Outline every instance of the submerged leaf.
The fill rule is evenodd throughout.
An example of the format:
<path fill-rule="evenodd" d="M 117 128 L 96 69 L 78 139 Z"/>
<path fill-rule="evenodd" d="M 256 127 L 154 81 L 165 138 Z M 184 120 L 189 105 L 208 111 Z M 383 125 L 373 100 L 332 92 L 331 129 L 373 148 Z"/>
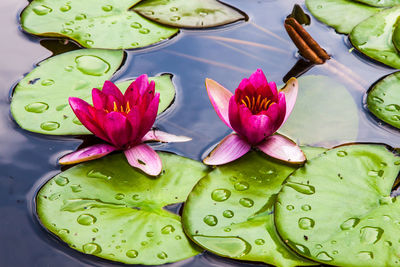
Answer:
<path fill-rule="evenodd" d="M 308 145 L 320 144 L 329 145 L 336 145 L 341 143 L 355 141 L 358 134 L 358 111 L 357 106 L 351 95 L 342 84 L 326 76 L 309 75 L 298 78 L 299 86 L 298 97 L 291 115 L 279 131 L 282 134 L 291 138 L 298 143 Z"/>
<path fill-rule="evenodd" d="M 205 28 L 223 25 L 245 19 L 245 15 L 237 10 L 215 0 L 143 0 L 133 8 L 135 11 L 151 20 L 167 25 L 175 27 L 194 28 Z"/>
<path fill-rule="evenodd" d="M 110 260 L 131 264 L 141 264 L 154 265 L 178 261 L 195 255 L 200 252 L 186 237 L 182 229 L 180 217 L 163 209 L 167 205 L 183 202 L 196 182 L 207 173 L 205 166 L 192 160 L 166 153 L 159 153 L 163 163 L 164 171 L 162 175 L 156 178 L 147 176 L 131 167 L 122 154 L 110 156 L 94 161 L 78 165 L 58 175 L 49 181 L 42 187 L 37 196 L 37 211 L 41 222 L 47 229 L 76 250 Z"/>
<path fill-rule="evenodd" d="M 91 134 L 79 121 L 73 113 L 68 104 L 68 97 L 75 97 L 82 98 L 91 104 L 91 92 L 92 88 L 101 86 L 105 80 L 109 80 L 115 71 L 119 68 L 124 56 L 123 51 L 116 51 L 92 49 L 82 49 L 62 54 L 48 59 L 43 62 L 23 79 L 19 83 L 15 89 L 11 105 L 11 111 L 14 118 L 19 125 L 26 130 L 43 134 L 58 135 L 74 135 Z M 159 113 L 165 110 L 171 103 L 175 96 L 175 89 L 172 83 L 170 75 L 163 75 L 158 77 L 148 78 L 156 81 L 156 91 L 160 93 L 160 100 Z M 126 90 L 131 81 L 126 81 L 118 85 L 122 91 Z"/>
<path fill-rule="evenodd" d="M 259 261 L 280 266 L 289 266 L 312 265 L 312 263 L 299 257 L 286 248 L 275 231 L 272 213 L 276 195 L 287 176 L 295 170 L 295 168 L 272 160 L 260 152 L 251 152 L 245 156 L 231 163 L 216 168 L 206 176 L 201 179 L 190 194 L 184 208 L 182 219 L 185 231 L 197 244 L 210 251 L 219 255 L 242 260 Z M 312 154 L 324 152 L 317 148 L 317 152 L 313 150 Z M 309 148 L 303 148 L 307 154 Z"/>
<path fill-rule="evenodd" d="M 368 93 L 367 102 L 367 106 L 370 111 L 378 118 L 387 123 L 395 127 L 400 129 L 400 93 L 399 89 L 400 85 L 400 72 L 396 72 L 392 74 L 387 76 L 375 84 L 372 89 Z"/>
<path fill-rule="evenodd" d="M 91 48 L 125 49 L 143 47 L 150 45 L 171 37 L 177 33 L 178 29 L 160 25 L 144 18 L 135 12 L 127 10 L 140 1 L 138 0 L 71 0 L 67 2 L 55 0 L 33 0 L 21 15 L 22 28 L 31 34 L 54 37 L 67 37 L 76 41 L 84 47 Z"/>
<path fill-rule="evenodd" d="M 311 160 L 304 166 L 289 176 L 277 198 L 275 206 L 275 222 L 279 234 L 291 248 L 301 255 L 316 261 L 336 266 L 395 266 L 399 264 L 399 257 L 398 252 L 400 248 L 398 237 L 400 233 L 399 220 L 400 202 L 395 198 L 390 197 L 392 186 L 400 170 L 400 158 L 389 151 L 385 146 L 364 144 L 342 146 L 329 151 L 316 158 Z"/>
<path fill-rule="evenodd" d="M 366 19 L 372 15 L 380 11 L 380 9 L 372 7 L 350 0 L 306 0 L 307 7 L 310 11 L 317 19 L 334 28 L 340 33 L 350 33 L 353 28 L 362 21 Z"/>
<path fill-rule="evenodd" d="M 393 44 L 392 40 L 394 28 L 396 25 L 397 20 L 400 15 L 400 6 L 399 6 L 384 10 L 370 17 L 359 24 L 353 29 L 349 36 L 352 43 L 356 49 L 367 56 L 391 67 L 396 68 L 400 68 L 400 55 Z"/>

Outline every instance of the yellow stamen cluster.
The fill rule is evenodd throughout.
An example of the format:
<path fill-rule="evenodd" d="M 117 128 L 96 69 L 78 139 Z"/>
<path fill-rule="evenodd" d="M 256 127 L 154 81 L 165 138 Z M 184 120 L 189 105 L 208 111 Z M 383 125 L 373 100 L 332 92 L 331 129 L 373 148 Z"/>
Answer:
<path fill-rule="evenodd" d="M 257 95 L 259 96 L 257 98 L 253 96 L 254 97 L 249 98 L 248 96 L 245 96 L 245 98 L 242 98 L 241 101 L 245 106 L 251 110 L 253 114 L 256 114 L 264 110 L 267 110 L 270 105 L 274 103 L 270 100 L 266 98 L 263 98 L 263 100 L 261 95 Z"/>
<path fill-rule="evenodd" d="M 122 104 L 120 107 L 118 107 L 116 102 L 114 102 L 114 107 L 112 111 L 116 112 L 129 113 L 131 109 L 130 110 L 130 105 L 129 100 L 126 105 L 126 106 L 125 108 Z M 111 111 L 106 110 L 107 113 Z"/>

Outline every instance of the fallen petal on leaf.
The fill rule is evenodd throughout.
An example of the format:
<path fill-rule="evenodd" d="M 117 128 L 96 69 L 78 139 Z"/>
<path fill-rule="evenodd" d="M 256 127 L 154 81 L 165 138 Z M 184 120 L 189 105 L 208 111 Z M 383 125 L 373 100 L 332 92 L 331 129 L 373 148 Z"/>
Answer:
<path fill-rule="evenodd" d="M 112 152 L 116 150 L 117 149 L 113 146 L 106 144 L 98 144 L 96 145 L 90 146 L 85 148 L 69 154 L 63 157 L 59 160 L 59 163 L 63 165 L 69 165 L 92 160 L 97 159 L 103 157 Z"/>
<path fill-rule="evenodd" d="M 218 145 L 210 154 L 210 155 L 203 160 L 204 163 L 208 165 L 221 165 L 235 160 L 246 154 L 251 148 L 250 144 L 249 144 L 243 139 L 237 135 L 233 133 L 224 138 Z"/>
<path fill-rule="evenodd" d="M 165 132 L 157 130 L 150 130 L 143 138 L 142 140 L 143 142 L 148 141 L 155 141 L 167 143 L 170 142 L 187 142 L 192 140 L 192 138 L 184 136 L 179 136 Z"/>
<path fill-rule="evenodd" d="M 124 151 L 126 157 L 130 165 L 140 169 L 147 174 L 152 176 L 156 176 L 160 174 L 162 169 L 162 163 L 160 158 L 156 152 L 149 146 L 145 144 L 141 144 L 134 147 Z"/>
<path fill-rule="evenodd" d="M 257 146 L 260 150 L 269 156 L 284 161 L 297 164 L 305 162 L 306 158 L 303 152 L 298 145 L 291 140 L 286 137 L 282 135 L 277 134 L 269 137 L 263 142 Z"/>

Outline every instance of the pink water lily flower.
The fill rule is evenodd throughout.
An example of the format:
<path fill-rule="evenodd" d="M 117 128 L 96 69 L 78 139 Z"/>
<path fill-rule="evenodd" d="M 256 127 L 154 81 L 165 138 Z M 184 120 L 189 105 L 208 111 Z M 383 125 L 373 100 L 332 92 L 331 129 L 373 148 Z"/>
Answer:
<path fill-rule="evenodd" d="M 206 79 L 206 86 L 209 98 L 216 112 L 220 118 L 235 133 L 230 134 L 224 138 L 214 150 L 204 159 L 204 163 L 208 165 L 221 165 L 235 160 L 246 154 L 253 147 L 257 148 L 266 154 L 274 158 L 284 161 L 294 163 L 301 163 L 306 160 L 305 155 L 296 143 L 284 136 L 275 133 L 283 124 L 289 116 L 294 106 L 297 96 L 298 88 L 298 84 L 295 78 L 290 79 L 284 89 L 278 92 L 275 82 L 268 82 L 262 70 L 259 69 L 248 78 L 243 79 L 236 90 L 234 95 L 228 90 L 216 82 L 210 79 Z"/>
<path fill-rule="evenodd" d="M 118 87 L 109 81 L 105 82 L 102 90 L 94 88 L 92 91 L 92 96 L 93 106 L 81 99 L 73 97 L 69 97 L 69 103 L 76 116 L 85 127 L 95 135 L 109 144 L 98 144 L 77 151 L 60 158 L 59 163 L 64 165 L 77 163 L 99 158 L 117 150 L 123 150 L 126 157 L 130 165 L 137 168 L 150 175 L 154 176 L 159 175 L 162 169 L 162 163 L 160 158 L 156 152 L 148 145 L 143 142 L 148 141 L 171 142 L 184 142 L 192 139 L 182 136 L 177 136 L 156 130 L 152 130 L 158 111 L 160 93 L 155 93 L 155 81 L 149 83 L 147 75 L 142 75 L 131 83 L 124 94 L 120 91 Z"/>

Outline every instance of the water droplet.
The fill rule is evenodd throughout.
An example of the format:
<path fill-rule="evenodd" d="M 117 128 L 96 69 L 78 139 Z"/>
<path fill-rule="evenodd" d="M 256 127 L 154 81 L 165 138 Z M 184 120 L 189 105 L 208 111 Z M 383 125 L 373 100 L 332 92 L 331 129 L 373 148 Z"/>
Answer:
<path fill-rule="evenodd" d="M 35 6 L 33 9 L 34 13 L 40 16 L 46 15 L 47 14 L 53 11 L 52 10 L 52 9 L 44 5 L 38 5 L 40 6 Z"/>
<path fill-rule="evenodd" d="M 130 45 L 133 47 L 139 46 L 139 43 L 137 42 L 135 42 Z"/>
<path fill-rule="evenodd" d="M 400 120 L 400 116 L 398 115 L 393 115 L 392 117 L 391 115 L 391 120 L 395 121 L 399 121 Z"/>
<path fill-rule="evenodd" d="M 304 230 L 308 230 L 313 228 L 315 224 L 314 220 L 310 218 L 306 217 L 302 217 L 304 218 L 300 218 L 298 222 L 299 227 Z"/>
<path fill-rule="evenodd" d="M 287 204 L 286 209 L 290 211 L 293 210 L 294 210 L 295 207 L 292 205 L 288 205 Z"/>
<path fill-rule="evenodd" d="M 332 253 L 333 255 L 337 255 L 338 253 L 337 249 L 336 251 L 335 249 Z"/>
<path fill-rule="evenodd" d="M 218 221 L 217 217 L 213 215 L 209 215 L 205 216 L 203 220 L 207 225 L 212 226 L 213 226 L 217 225 Z"/>
<path fill-rule="evenodd" d="M 161 252 L 157 254 L 157 257 L 160 259 L 164 259 L 168 258 L 168 256 L 165 252 Z"/>
<path fill-rule="evenodd" d="M 62 34 L 67 34 L 65 35 L 69 34 L 72 34 L 73 32 L 73 30 L 69 28 L 63 28 L 61 31 Z"/>
<path fill-rule="evenodd" d="M 145 11 L 144 14 L 146 15 L 150 15 L 148 16 L 154 15 L 154 11 Z"/>
<path fill-rule="evenodd" d="M 112 11 L 113 7 L 110 5 L 104 5 L 106 6 L 102 6 L 102 10 L 106 12 L 108 12 Z"/>
<path fill-rule="evenodd" d="M 82 188 L 80 184 L 75 184 L 71 185 L 71 188 L 72 192 L 77 193 L 82 191 Z"/>
<path fill-rule="evenodd" d="M 97 220 L 93 215 L 87 214 L 81 214 L 77 219 L 77 221 L 79 224 L 87 226 L 90 225 L 94 224 Z"/>
<path fill-rule="evenodd" d="M 372 100 L 378 103 L 382 103 L 380 104 L 384 103 L 384 100 L 378 97 L 374 96 L 373 98 L 372 96 Z"/>
<path fill-rule="evenodd" d="M 371 244 L 373 244 L 379 241 L 384 231 L 383 230 L 383 229 L 376 227 L 372 227 L 366 226 L 368 227 L 363 227 L 360 231 L 360 239 L 362 243 Z"/>
<path fill-rule="evenodd" d="M 333 259 L 332 257 L 328 255 L 329 254 L 325 252 L 322 252 L 318 253 L 316 257 L 317 257 L 317 259 L 324 261 L 332 261 Z"/>
<path fill-rule="evenodd" d="M 249 253 L 252 248 L 250 244 L 241 238 L 237 237 L 220 237 L 208 236 L 196 235 L 192 238 L 198 243 L 212 251 L 217 251 L 223 255 L 228 255 L 231 257 L 240 257 L 245 255 Z"/>
<path fill-rule="evenodd" d="M 392 198 L 389 196 L 385 197 L 381 197 L 379 200 L 379 204 L 382 205 L 388 205 L 392 203 Z"/>
<path fill-rule="evenodd" d="M 67 104 L 63 104 L 56 107 L 56 109 L 57 111 L 61 111 L 69 105 Z"/>
<path fill-rule="evenodd" d="M 79 119 L 75 117 L 72 121 L 74 124 L 79 125 L 83 125 L 79 120 Z"/>
<path fill-rule="evenodd" d="M 83 246 L 83 251 L 87 254 L 97 254 L 101 252 L 102 250 L 100 246 L 98 244 L 94 243 L 88 243 L 84 245 Z"/>
<path fill-rule="evenodd" d="M 369 176 L 376 177 L 378 176 L 381 177 L 383 176 L 384 172 L 383 170 L 375 171 L 377 170 L 370 170 L 368 173 Z"/>
<path fill-rule="evenodd" d="M 134 194 L 132 197 L 133 200 L 138 201 L 140 198 L 141 197 L 137 194 Z"/>
<path fill-rule="evenodd" d="M 48 121 L 49 122 L 45 122 L 40 125 L 40 127 L 44 130 L 49 131 L 53 131 L 59 128 L 60 126 L 60 124 L 56 122 Z"/>
<path fill-rule="evenodd" d="M 64 186 L 68 184 L 69 183 L 69 179 L 65 177 L 61 176 L 57 176 L 54 180 L 55 180 L 56 184 L 60 186 Z"/>
<path fill-rule="evenodd" d="M 247 182 L 241 181 L 242 182 L 235 183 L 234 188 L 236 189 L 234 190 L 240 191 L 244 191 L 248 189 L 249 189 L 249 184 Z"/>
<path fill-rule="evenodd" d="M 92 231 L 93 233 L 97 233 L 99 231 L 98 228 L 93 228 Z"/>
<path fill-rule="evenodd" d="M 146 241 L 142 241 L 141 244 L 143 246 L 145 246 L 149 243 Z"/>
<path fill-rule="evenodd" d="M 234 212 L 230 210 L 226 210 L 223 212 L 223 216 L 226 218 L 232 218 L 234 216 Z"/>
<path fill-rule="evenodd" d="M 60 195 L 61 194 L 55 193 L 53 194 L 49 197 L 50 202 L 51 201 L 53 201 L 59 199 Z"/>
<path fill-rule="evenodd" d="M 126 252 L 126 256 L 130 258 L 136 258 L 138 256 L 138 252 L 135 250 L 129 250 Z"/>
<path fill-rule="evenodd" d="M 355 227 L 359 222 L 361 220 L 357 218 L 351 218 L 347 220 L 340 225 L 340 228 L 343 230 L 348 230 Z"/>
<path fill-rule="evenodd" d="M 345 151 L 338 151 L 337 154 L 338 155 L 336 156 L 343 157 L 347 156 L 347 152 Z"/>
<path fill-rule="evenodd" d="M 394 161 L 394 165 L 400 165 L 400 160 L 399 160 L 395 162 Z"/>
<path fill-rule="evenodd" d="M 149 232 L 146 233 L 146 236 L 149 237 L 153 237 L 154 236 L 154 232 L 149 231 Z"/>
<path fill-rule="evenodd" d="M 83 14 L 80 14 L 76 15 L 75 20 L 83 20 L 87 18 L 87 16 L 86 15 L 82 13 Z"/>
<path fill-rule="evenodd" d="M 117 200 L 121 200 L 125 198 L 125 195 L 122 193 L 118 193 L 115 195 L 115 199 Z"/>
<path fill-rule="evenodd" d="M 300 244 L 292 243 L 294 242 L 289 241 L 295 248 L 296 250 L 302 254 L 309 255 L 310 255 L 310 253 L 309 249 L 305 246 Z"/>
<path fill-rule="evenodd" d="M 305 204 L 301 206 L 301 209 L 304 211 L 310 211 L 311 210 L 311 206 L 306 204 Z"/>
<path fill-rule="evenodd" d="M 54 84 L 55 83 L 54 80 L 50 79 L 45 79 L 47 80 L 43 80 L 41 83 L 41 85 L 46 86 L 50 86 Z"/>
<path fill-rule="evenodd" d="M 320 244 L 316 244 L 315 247 L 317 249 L 321 249 L 323 246 Z"/>
<path fill-rule="evenodd" d="M 171 7 L 170 10 L 171 12 L 175 12 L 179 10 L 177 7 Z"/>
<path fill-rule="evenodd" d="M 385 246 L 391 247 L 392 246 L 392 242 L 390 241 L 386 241 L 384 242 Z"/>
<path fill-rule="evenodd" d="M 174 16 L 170 18 L 171 19 L 169 20 L 175 22 L 173 21 L 178 21 L 182 18 L 179 16 Z"/>
<path fill-rule="evenodd" d="M 388 222 L 391 221 L 391 217 L 387 215 L 383 215 L 383 220 Z"/>
<path fill-rule="evenodd" d="M 198 16 L 204 17 L 208 15 L 208 12 L 202 11 L 201 11 L 196 12 L 200 15 Z"/>
<path fill-rule="evenodd" d="M 315 187 L 313 186 L 299 183 L 291 182 L 287 182 L 286 185 L 292 188 L 298 192 L 303 194 L 310 195 L 315 193 Z"/>
<path fill-rule="evenodd" d="M 151 31 L 149 29 L 145 28 L 141 28 L 139 31 L 139 33 L 143 34 L 147 34 Z"/>
<path fill-rule="evenodd" d="M 109 180 L 112 178 L 111 174 L 105 173 L 103 170 L 103 172 L 95 170 L 90 170 L 87 174 L 88 177 L 91 178 L 95 178 Z"/>
<path fill-rule="evenodd" d="M 225 201 L 230 198 L 231 192 L 229 190 L 225 189 L 217 189 L 212 192 L 211 197 L 214 201 L 220 202 Z"/>
<path fill-rule="evenodd" d="M 256 245 L 264 245 L 265 244 L 265 240 L 263 239 L 256 239 L 255 242 Z"/>
<path fill-rule="evenodd" d="M 254 201 L 252 199 L 246 198 L 241 198 L 239 201 L 240 204 L 244 207 L 250 208 L 251 207 L 254 205 Z"/>
<path fill-rule="evenodd" d="M 69 5 L 65 5 L 60 7 L 60 11 L 65 12 L 69 11 L 71 8 L 71 6 Z"/>
<path fill-rule="evenodd" d="M 85 43 L 88 47 L 92 47 L 94 43 L 92 40 L 86 40 Z M 101 75 L 97 75 L 95 76 L 99 76 Z"/>
<path fill-rule="evenodd" d="M 75 68 L 72 66 L 68 66 L 64 68 L 65 71 L 70 72 Z"/>
<path fill-rule="evenodd" d="M 108 72 L 110 68 L 110 66 L 107 62 L 100 58 L 96 56 L 87 55 L 83 55 L 76 58 L 75 61 L 77 65 L 77 69 L 79 70 L 83 73 L 89 75 L 96 76 L 100 76 Z"/>
<path fill-rule="evenodd" d="M 172 225 L 168 225 L 166 226 L 161 229 L 161 233 L 164 234 L 169 234 L 174 232 L 175 230 L 175 229 Z"/>
<path fill-rule="evenodd" d="M 32 103 L 25 106 L 25 110 L 29 112 L 36 113 L 42 113 L 46 111 L 49 107 L 49 105 L 43 102 L 34 102 L 36 103 Z"/>
<path fill-rule="evenodd" d="M 133 22 L 133 24 L 132 22 L 130 26 L 133 28 L 138 29 L 142 28 L 142 25 L 141 24 L 137 22 Z"/>
<path fill-rule="evenodd" d="M 372 252 L 368 251 L 363 251 L 359 252 L 357 256 L 359 256 L 357 257 L 363 260 L 370 260 L 374 258 L 372 257 L 374 257 Z"/>
<path fill-rule="evenodd" d="M 232 176 L 228 179 L 232 182 L 235 182 L 239 179 L 237 177 L 233 176 Z"/>
<path fill-rule="evenodd" d="M 61 229 L 58 231 L 58 235 L 59 235 L 63 236 L 68 234 L 71 232 L 67 229 Z"/>
<path fill-rule="evenodd" d="M 176 235 L 178 236 L 175 236 L 176 241 L 177 240 L 181 240 L 181 236 L 180 235 Z"/>
<path fill-rule="evenodd" d="M 391 105 L 386 105 L 385 108 L 385 110 L 394 112 L 395 111 L 400 111 L 400 106 L 396 104 L 389 104 Z"/>
<path fill-rule="evenodd" d="M 336 244 L 338 242 L 336 240 L 332 240 L 331 243 L 332 244 Z"/>

